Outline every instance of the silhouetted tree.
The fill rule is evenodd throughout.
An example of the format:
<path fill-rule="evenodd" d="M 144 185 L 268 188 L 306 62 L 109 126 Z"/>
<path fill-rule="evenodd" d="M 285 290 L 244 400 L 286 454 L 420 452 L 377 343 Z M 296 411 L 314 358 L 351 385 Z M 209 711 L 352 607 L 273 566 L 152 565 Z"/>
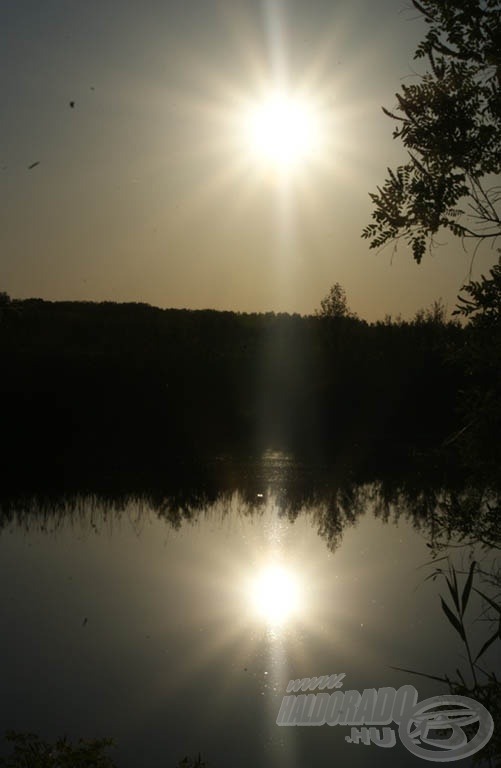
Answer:
<path fill-rule="evenodd" d="M 371 197 L 374 204 L 372 216 L 374 222 L 364 229 L 362 236 L 370 240 L 370 248 L 376 248 L 401 238 L 411 246 L 414 258 L 419 264 L 428 245 L 433 243 L 433 235 L 441 228 L 449 229 L 454 235 L 481 240 L 498 238 L 501 234 L 501 188 L 491 184 L 492 176 L 501 172 L 501 1 L 495 0 L 410 0 L 430 27 L 424 39 L 419 45 L 413 58 L 428 58 L 429 70 L 415 84 L 402 86 L 401 92 L 396 95 L 398 103 L 394 113 L 384 109 L 385 114 L 397 121 L 393 136 L 400 139 L 408 151 L 409 161 L 394 171 L 389 168 L 387 181 Z"/>
<path fill-rule="evenodd" d="M 466 316 L 473 325 L 479 327 L 498 328 L 501 322 L 501 254 L 498 263 L 490 271 L 490 278 L 482 276 L 480 281 L 471 281 L 461 289 L 467 296 L 459 296 L 459 304 L 453 314 Z"/>
<path fill-rule="evenodd" d="M 329 293 L 320 301 L 320 310 L 316 311 L 317 316 L 332 318 L 339 317 L 356 317 L 356 315 L 349 310 L 346 297 L 346 293 L 340 283 L 336 282 L 330 289 Z"/>
<path fill-rule="evenodd" d="M 440 324 L 444 325 L 447 321 L 447 308 L 441 299 L 440 299 L 433 302 L 430 308 L 426 309 L 421 309 L 416 312 L 414 319 L 414 323 L 430 323 L 440 325 Z"/>

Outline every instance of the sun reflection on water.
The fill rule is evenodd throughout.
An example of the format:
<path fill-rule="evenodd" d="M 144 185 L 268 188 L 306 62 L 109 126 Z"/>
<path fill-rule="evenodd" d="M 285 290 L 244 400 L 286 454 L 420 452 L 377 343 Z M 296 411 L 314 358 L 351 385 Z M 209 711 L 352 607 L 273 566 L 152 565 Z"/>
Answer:
<path fill-rule="evenodd" d="M 251 582 L 249 591 L 252 604 L 257 614 L 265 619 L 267 623 L 272 626 L 280 625 L 300 611 L 301 603 L 301 587 L 296 577 L 286 568 L 276 565 L 270 565 L 260 570 Z"/>

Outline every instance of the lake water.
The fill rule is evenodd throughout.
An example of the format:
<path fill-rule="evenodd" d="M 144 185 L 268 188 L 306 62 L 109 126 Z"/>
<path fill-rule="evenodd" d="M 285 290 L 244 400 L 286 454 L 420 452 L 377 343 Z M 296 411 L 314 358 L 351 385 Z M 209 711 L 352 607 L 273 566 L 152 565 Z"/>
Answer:
<path fill-rule="evenodd" d="M 328 471 L 318 481 L 309 473 L 307 494 L 298 493 L 306 478 L 288 458 L 273 455 L 239 473 L 239 478 L 194 499 L 182 494 L 153 499 L 128 497 L 118 501 L 84 494 L 51 504 L 36 502 L 12 504 L 4 515 L 0 541 L 2 692 L 0 715 L 2 730 L 31 731 L 49 739 L 110 736 L 118 743 L 112 754 L 119 768 L 174 767 L 183 756 L 201 753 L 213 768 L 332 765 L 370 766 L 426 765 L 398 742 L 390 749 L 346 742 L 350 726 L 279 727 L 276 722 L 288 680 L 344 673 L 341 691 L 415 685 L 421 700 L 448 690 L 444 684 L 394 669 L 398 667 L 452 677 L 458 667 L 468 676 L 462 641 L 442 612 L 440 594 L 447 597 L 443 582 L 425 578 L 432 573 L 430 543 L 439 532 L 397 494 L 389 501 L 376 482 L 341 490 L 329 481 Z M 486 624 L 473 624 L 481 603 L 474 599 L 470 611 L 473 645 L 478 647 L 486 636 Z M 452 549 L 457 568 L 466 570 L 471 549 Z M 493 646 L 484 659 L 491 668 L 498 663 L 499 651 Z M 284 584 L 273 581 L 278 569 Z"/>

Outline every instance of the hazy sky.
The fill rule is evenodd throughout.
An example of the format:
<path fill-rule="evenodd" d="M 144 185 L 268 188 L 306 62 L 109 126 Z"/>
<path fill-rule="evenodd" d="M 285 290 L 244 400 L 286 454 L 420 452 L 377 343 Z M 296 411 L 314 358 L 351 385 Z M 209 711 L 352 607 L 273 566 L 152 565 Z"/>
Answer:
<path fill-rule="evenodd" d="M 424 29 L 408 0 L 134 0 L 0 0 L 0 77 L 2 98 L 0 120 L 0 288 L 17 297 L 82 300 L 144 301 L 158 306 L 311 313 L 335 281 L 345 286 L 351 308 L 369 320 L 400 312 L 406 317 L 441 296 L 452 309 L 458 290 L 467 277 L 471 257 L 453 240 L 418 267 L 406 250 L 371 252 L 359 233 L 370 220 L 369 192 L 384 180 L 386 168 L 405 158 L 399 144 L 391 139 L 393 124 L 381 111 L 381 105 L 392 108 L 403 78 L 411 78 L 414 49 Z M 244 129 L 245 111 L 279 86 L 306 99 L 315 108 L 324 137 L 311 158 L 286 175 L 250 150 Z M 487 249 L 476 258 L 474 275 L 486 270 L 495 258 Z"/>

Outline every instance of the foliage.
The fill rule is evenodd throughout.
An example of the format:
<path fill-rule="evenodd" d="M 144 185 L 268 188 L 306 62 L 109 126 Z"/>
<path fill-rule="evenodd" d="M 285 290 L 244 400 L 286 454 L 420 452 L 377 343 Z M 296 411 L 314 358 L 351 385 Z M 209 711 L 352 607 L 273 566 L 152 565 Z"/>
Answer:
<path fill-rule="evenodd" d="M 150 474 L 160 471 L 169 457 L 190 459 L 227 452 L 257 453 L 271 446 L 306 456 L 343 456 L 343 462 L 391 460 L 388 451 L 403 458 L 413 451 L 435 447 L 460 426 L 455 409 L 458 390 L 464 383 L 460 364 L 446 360 L 447 347 L 461 344 L 465 331 L 457 324 L 441 322 L 439 309 L 422 320 L 369 324 L 352 317 L 336 319 L 282 315 L 252 315 L 210 311 L 162 310 L 144 305 L 23 300 L 15 320 L 0 325 L 0 396 L 9 406 L 3 415 L 2 436 L 9 449 L 4 475 L 6 483 L 40 486 L 55 480 L 57 485 L 85 472 Z"/>
<path fill-rule="evenodd" d="M 105 752 L 109 747 L 114 746 L 114 741 L 110 739 L 79 740 L 77 744 L 73 745 L 65 738 L 57 740 L 54 744 L 41 740 L 36 734 L 8 731 L 5 738 L 14 745 L 13 753 L 8 757 L 4 758 L 0 757 L 0 768 L 117 768 Z M 196 758 L 185 757 L 177 763 L 177 768 L 210 768 L 199 752 Z"/>
<path fill-rule="evenodd" d="M 452 608 L 441 596 L 442 609 L 449 622 L 460 636 L 465 646 L 474 686 L 478 686 L 478 681 L 476 663 L 494 641 L 501 639 L 501 608 L 488 596 L 476 588 L 475 590 L 497 613 L 499 617 L 496 629 L 474 657 L 469 643 L 465 621 L 465 614 L 471 594 L 476 565 L 476 561 L 471 562 L 466 581 L 462 590 L 460 590 L 456 569 L 447 556 L 448 566 L 448 573 L 439 566 L 432 576 L 444 576 L 453 604 Z"/>
<path fill-rule="evenodd" d="M 485 605 L 494 610 L 494 615 L 492 619 L 495 623 L 495 629 L 474 656 L 467 634 L 464 616 L 472 592 L 476 562 L 472 560 L 464 587 L 460 591 L 456 569 L 447 557 L 449 564 L 448 574 L 439 567 L 434 574 L 444 576 L 453 602 L 452 609 L 441 596 L 442 608 L 449 622 L 460 636 L 467 653 L 468 661 L 473 682 L 473 687 L 467 684 L 461 672 L 457 670 L 458 680 L 447 680 L 453 694 L 469 696 L 479 701 L 488 709 L 495 723 L 499 722 L 501 714 L 501 684 L 494 672 L 487 672 L 477 663 L 485 653 L 495 642 L 498 646 L 501 639 L 501 605 L 476 587 L 473 588 L 483 599 Z M 495 735 L 482 751 L 477 760 L 485 756 L 489 758 L 492 764 L 501 765 L 501 741 L 499 730 L 495 728 Z"/>
<path fill-rule="evenodd" d="M 441 605 L 445 616 L 460 637 L 466 651 L 471 680 L 469 684 L 460 669 L 456 670 L 457 678 L 452 678 L 447 675 L 439 676 L 400 668 L 396 669 L 418 675 L 447 684 L 452 694 L 465 696 L 476 699 L 484 705 L 490 713 L 495 723 L 498 723 L 501 716 L 501 683 L 494 672 L 487 671 L 477 663 L 494 643 L 497 647 L 501 638 L 501 604 L 474 586 L 475 578 L 481 572 L 475 560 L 471 562 L 463 587 L 460 588 L 457 569 L 447 556 L 433 561 L 436 569 L 426 578 L 434 580 L 438 577 L 445 578 L 449 596 L 452 600 L 452 606 L 441 596 Z M 473 591 L 482 597 L 487 610 L 493 610 L 494 614 L 490 616 L 491 623 L 495 623 L 495 629 L 474 655 L 468 635 L 465 615 Z M 501 766 L 501 735 L 497 727 L 492 738 L 479 754 L 474 756 L 474 762 L 488 758 L 491 766 Z M 487 574 L 489 583 L 499 589 L 501 585 L 501 579 L 499 574 Z M 435 564 L 445 560 L 448 564 L 447 570 Z"/>
<path fill-rule="evenodd" d="M 471 281 L 463 288 L 455 314 L 469 319 L 463 346 L 457 350 L 458 361 L 465 372 L 465 384 L 461 393 L 459 404 L 465 423 L 461 431 L 461 445 L 469 466 L 484 466 L 490 474 L 495 473 L 500 474 L 501 448 L 499 437 L 501 426 L 501 261 L 491 269 L 488 277 L 483 275 L 479 281 Z"/>
<path fill-rule="evenodd" d="M 354 318 L 357 316 L 349 310 L 347 302 L 346 293 L 340 283 L 336 282 L 330 289 L 328 294 L 321 300 L 320 305 L 321 309 L 317 311 L 315 315 L 326 318 Z"/>
<path fill-rule="evenodd" d="M 382 187 L 370 196 L 374 205 L 372 216 L 374 222 L 364 229 L 362 236 L 370 241 L 370 248 L 377 248 L 402 238 L 412 249 L 414 259 L 420 264 L 426 248 L 440 228 L 448 229 L 456 236 L 481 240 L 498 238 L 501 234 L 501 186 L 490 186 L 492 177 L 501 172 L 501 0 L 410 0 L 428 25 L 427 34 L 416 50 L 414 59 L 426 58 L 430 68 L 416 83 L 402 86 L 395 111 L 382 110 L 398 123 L 392 136 L 401 140 L 408 153 L 409 161 L 395 170 L 388 169 L 388 176 Z"/>
<path fill-rule="evenodd" d="M 467 296 L 459 296 L 459 305 L 453 314 L 461 315 L 469 319 L 470 323 L 476 327 L 489 328 L 499 328 L 501 321 L 501 255 L 498 262 L 491 270 L 489 279 L 482 274 L 480 281 L 471 281 L 461 289 Z"/>
<path fill-rule="evenodd" d="M 420 324 L 427 323 L 438 325 L 445 325 L 447 321 L 447 308 L 441 299 L 440 299 L 433 302 L 430 308 L 418 310 L 415 315 L 414 319 L 414 323 Z"/>
<path fill-rule="evenodd" d="M 7 758 L 0 758 L 0 768 L 115 768 L 115 764 L 105 752 L 114 742 L 110 739 L 79 740 L 77 744 L 73 745 L 64 738 L 52 744 L 42 740 L 35 734 L 10 731 L 6 735 L 6 739 L 14 745 L 13 753 Z"/>

